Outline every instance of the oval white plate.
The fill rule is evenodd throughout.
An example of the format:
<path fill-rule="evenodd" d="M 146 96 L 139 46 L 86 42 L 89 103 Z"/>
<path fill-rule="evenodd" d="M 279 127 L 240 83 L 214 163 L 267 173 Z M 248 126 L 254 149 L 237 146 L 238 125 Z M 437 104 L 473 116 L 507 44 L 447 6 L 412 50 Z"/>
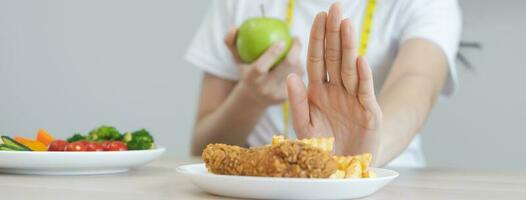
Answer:
<path fill-rule="evenodd" d="M 104 174 L 124 172 L 132 168 L 139 167 L 148 163 L 160 157 L 166 149 L 163 147 L 159 147 L 151 150 L 123 151 L 91 152 L 34 152 L 12 151 L 0 151 L 0 173 L 26 174 L 45 175 L 81 175 Z"/>
<path fill-rule="evenodd" d="M 378 168 L 371 168 L 377 174 L 377 178 L 363 179 L 317 179 L 295 178 L 254 177 L 248 176 L 239 176 L 217 175 L 208 172 L 204 164 L 192 164 L 178 167 L 177 171 L 189 179 L 196 185 L 205 191 L 214 194 L 224 196 L 244 198 L 263 199 L 348 199 L 364 197 L 369 195 L 377 191 L 399 175 L 396 171 Z"/>

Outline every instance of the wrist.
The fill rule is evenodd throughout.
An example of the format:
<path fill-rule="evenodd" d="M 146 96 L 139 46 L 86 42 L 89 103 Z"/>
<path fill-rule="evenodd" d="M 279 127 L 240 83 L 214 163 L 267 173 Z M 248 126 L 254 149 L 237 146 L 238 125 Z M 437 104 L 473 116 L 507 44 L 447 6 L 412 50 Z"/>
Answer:
<path fill-rule="evenodd" d="M 380 152 L 382 144 L 380 131 L 379 129 L 375 130 L 364 130 L 362 129 L 358 130 L 347 130 L 347 133 L 339 137 L 343 140 L 340 141 L 341 149 L 341 154 L 346 155 L 354 155 L 366 153 L 370 153 L 373 155 L 373 159 L 377 158 Z M 356 134 L 348 134 L 349 131 Z"/>
<path fill-rule="evenodd" d="M 251 108 L 265 110 L 270 104 L 268 103 L 263 99 L 258 96 L 251 87 L 242 82 L 240 82 L 235 86 L 233 94 L 237 97 L 239 103 L 245 105 L 246 105 Z"/>

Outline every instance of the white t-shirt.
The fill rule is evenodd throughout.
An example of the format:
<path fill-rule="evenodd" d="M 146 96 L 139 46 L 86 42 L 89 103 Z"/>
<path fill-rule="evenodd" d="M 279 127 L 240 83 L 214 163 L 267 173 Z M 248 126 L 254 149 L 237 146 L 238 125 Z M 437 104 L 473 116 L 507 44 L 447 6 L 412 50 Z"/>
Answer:
<path fill-rule="evenodd" d="M 455 88 L 456 78 L 455 61 L 461 29 L 461 15 L 457 0 L 378 0 L 372 26 L 366 57 L 372 68 L 376 93 L 380 90 L 389 72 L 400 45 L 405 41 L 412 38 L 422 38 L 432 41 L 440 47 L 447 57 L 449 65 L 449 74 L 441 96 L 448 96 L 452 94 Z M 266 16 L 284 19 L 287 7 L 288 0 L 212 0 L 204 19 L 192 41 L 186 55 L 187 60 L 204 71 L 221 78 L 232 80 L 240 79 L 240 74 L 224 42 L 224 38 L 229 28 L 234 26 L 239 27 L 245 19 L 260 16 L 260 4 L 264 4 Z M 290 30 L 291 34 L 299 38 L 302 44 L 302 59 L 305 63 L 310 29 L 313 19 L 318 12 L 327 10 L 333 1 L 321 0 L 302 0 L 296 1 L 292 25 Z M 284 128 L 282 110 L 280 104 L 268 108 L 248 138 L 247 143 L 251 146 L 257 146 L 268 144 L 271 140 L 272 135 L 283 132 Z M 416 136 L 403 153 L 389 164 L 393 166 L 400 166 L 421 167 L 425 165 L 420 143 L 420 136 Z M 343 11 L 343 17 L 350 17 L 356 30 L 356 38 L 360 38 L 361 28 L 367 0 L 341 0 Z M 291 129 L 289 135 L 295 135 Z"/>

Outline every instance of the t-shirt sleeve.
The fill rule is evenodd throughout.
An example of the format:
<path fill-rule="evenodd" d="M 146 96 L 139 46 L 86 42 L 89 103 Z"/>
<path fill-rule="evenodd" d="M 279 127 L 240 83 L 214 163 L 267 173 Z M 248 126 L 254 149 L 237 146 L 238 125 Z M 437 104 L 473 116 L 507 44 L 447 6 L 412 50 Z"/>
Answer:
<path fill-rule="evenodd" d="M 457 85 L 457 76 L 455 62 L 462 28 L 461 13 L 457 0 L 414 0 L 409 7 L 407 19 L 401 34 L 400 44 L 411 38 L 421 38 L 429 40 L 439 46 L 447 58 L 448 68 L 448 77 L 441 94 L 442 97 L 448 97 L 452 95 L 456 89 Z"/>
<path fill-rule="evenodd" d="M 207 12 L 201 24 L 191 42 L 185 55 L 185 59 L 190 63 L 206 72 L 221 78 L 232 80 L 239 80 L 239 72 L 236 67 L 233 59 L 229 51 L 224 42 L 224 38 L 230 27 L 234 26 L 232 2 L 225 0 L 215 0 L 210 2 Z"/>

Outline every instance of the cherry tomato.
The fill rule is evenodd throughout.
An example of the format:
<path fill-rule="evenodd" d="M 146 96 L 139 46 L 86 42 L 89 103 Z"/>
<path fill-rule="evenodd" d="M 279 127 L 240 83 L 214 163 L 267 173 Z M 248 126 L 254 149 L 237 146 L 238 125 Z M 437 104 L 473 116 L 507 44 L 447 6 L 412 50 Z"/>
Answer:
<path fill-rule="evenodd" d="M 107 151 L 126 151 L 127 149 L 127 145 L 120 141 L 114 141 L 109 144 L 109 147 Z"/>
<path fill-rule="evenodd" d="M 66 151 L 86 151 L 86 145 L 85 145 L 81 142 L 73 142 L 75 143 L 71 143 L 66 146 Z"/>
<path fill-rule="evenodd" d="M 86 150 L 89 151 L 104 151 L 102 144 L 98 142 L 91 142 L 86 145 Z"/>
<path fill-rule="evenodd" d="M 109 146 L 110 148 L 111 141 L 103 141 L 101 144 L 102 147 L 104 151 L 109 151 Z"/>
<path fill-rule="evenodd" d="M 84 144 L 82 145 L 86 146 L 91 142 L 84 140 L 80 140 L 82 141 L 76 141 L 79 143 Z"/>
<path fill-rule="evenodd" d="M 69 143 L 67 141 L 63 140 L 55 140 L 53 141 L 49 144 L 48 151 L 65 151 L 66 147 Z"/>

